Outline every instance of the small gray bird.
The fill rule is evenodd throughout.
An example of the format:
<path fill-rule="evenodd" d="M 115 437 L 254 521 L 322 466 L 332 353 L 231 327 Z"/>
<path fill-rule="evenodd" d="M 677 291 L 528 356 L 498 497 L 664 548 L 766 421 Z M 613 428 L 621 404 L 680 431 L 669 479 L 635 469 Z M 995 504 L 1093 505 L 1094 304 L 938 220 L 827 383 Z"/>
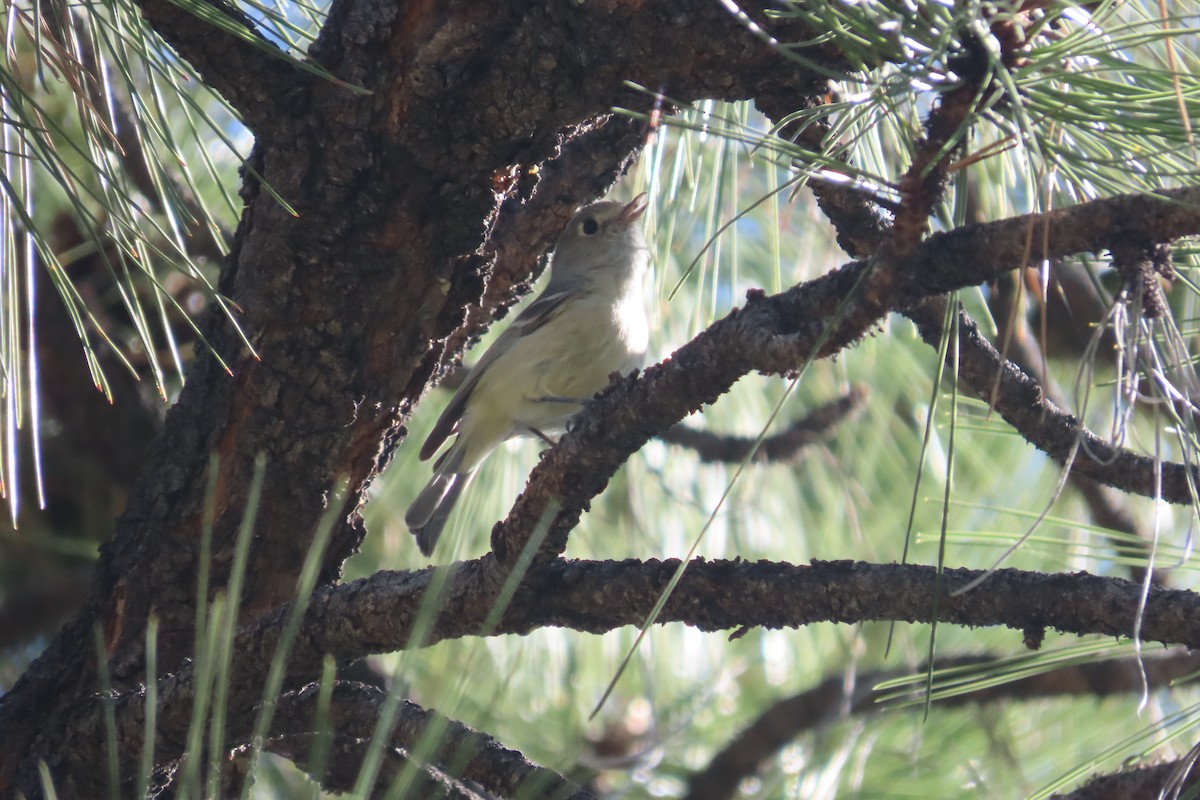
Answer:
<path fill-rule="evenodd" d="M 458 437 L 435 463 L 433 477 L 410 506 L 404 518 L 422 553 L 430 556 L 453 507 L 477 467 L 496 445 L 515 436 L 537 436 L 549 441 L 549 435 L 561 432 L 570 418 L 607 383 L 612 372 L 626 374 L 640 366 L 649 340 L 643 285 L 649 262 L 649 251 L 639 221 L 647 207 L 647 196 L 643 193 L 627 204 L 601 200 L 578 211 L 560 236 L 551 255 L 549 283 L 485 352 L 436 422 L 419 455 L 422 461 L 431 457 L 453 433 Z"/>

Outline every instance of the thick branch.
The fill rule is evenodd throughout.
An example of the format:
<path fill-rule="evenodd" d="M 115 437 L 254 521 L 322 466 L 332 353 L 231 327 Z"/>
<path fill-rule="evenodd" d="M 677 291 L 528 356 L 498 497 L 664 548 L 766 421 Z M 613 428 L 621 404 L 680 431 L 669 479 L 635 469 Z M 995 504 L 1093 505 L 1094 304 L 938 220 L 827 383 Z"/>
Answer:
<path fill-rule="evenodd" d="M 983 574 L 978 570 L 948 569 L 940 582 L 934 567 L 816 561 L 811 567 L 758 561 L 693 561 L 659 616 L 658 623 L 683 622 L 709 632 L 745 627 L 792 627 L 828 621 L 850 624 L 872 620 L 931 621 L 935 590 L 944 591 L 937 604 L 939 621 L 968 626 L 1005 626 L 1026 635 L 1049 628 L 1068 633 L 1132 637 L 1139 611 L 1139 585 L 1123 580 L 1080 573 L 1057 575 L 1011 570 L 994 572 L 986 587 L 955 597 L 948 594 Z M 680 561 L 570 562 L 560 560 L 533 567 L 490 633 L 523 634 L 548 626 L 598 633 L 643 622 L 679 566 Z M 315 679 L 327 652 L 343 663 L 370 654 L 412 647 L 415 627 L 426 622 L 425 594 L 439 579 L 433 568 L 417 572 L 384 572 L 347 584 L 318 590 L 306 615 L 289 668 L 296 683 Z M 253 723 L 254 707 L 289 610 L 285 607 L 243 628 L 236 637 L 230 685 L 229 741 L 245 740 Z M 478 635 L 493 612 L 500 590 L 485 591 L 490 557 L 453 566 L 438 601 L 438 616 L 427 625 L 422 647 L 451 638 Z M 1200 597 L 1193 592 L 1151 587 L 1141 618 L 1141 641 L 1200 647 Z M 160 756 L 170 761 L 181 756 L 190 719 L 195 677 L 189 665 L 160 682 L 158 720 Z M 104 773 L 86 767 L 104 751 L 103 715 L 94 703 L 83 709 L 71 746 L 74 757 L 59 787 L 87 788 Z M 117 701 L 118 746 L 139 753 L 143 725 L 142 692 L 132 692 Z"/>
<path fill-rule="evenodd" d="M 854 623 L 871 620 L 930 622 L 937 573 L 932 567 L 816 561 L 812 566 L 696 560 L 692 563 L 664 608 L 660 622 L 683 622 L 709 632 L 747 626 L 794 627 L 820 621 Z M 1003 569 L 990 578 L 986 588 L 939 600 L 940 621 L 975 627 L 1000 625 L 1021 631 L 1050 628 L 1069 633 L 1132 636 L 1141 586 L 1124 580 L 1080 573 L 1055 575 Z M 679 565 L 679 561 L 555 562 L 532 568 L 494 632 L 524 634 L 546 625 L 600 633 L 625 625 L 640 625 Z M 417 573 L 385 573 L 320 592 L 308 616 L 304 634 L 317 652 L 330 652 L 349 658 L 407 647 L 422 595 L 434 574 L 428 570 Z M 455 566 L 425 645 L 447 638 L 477 634 L 493 605 L 491 597 L 480 592 L 475 569 L 486 568 L 487 557 Z M 1193 592 L 1156 588 L 1150 590 L 1140 632 L 1143 641 L 1200 646 L 1200 597 Z M 976 570 L 946 570 L 945 589 L 950 592 L 982 574 Z M 244 632 L 245 648 L 260 647 L 270 621 L 258 633 Z"/>
<path fill-rule="evenodd" d="M 996 222 L 973 225 L 932 235 L 902 267 L 904 274 L 902 292 L 914 292 L 911 301 L 965 286 L 982 284 L 1007 271 L 1081 253 L 1098 253 L 1131 239 L 1165 243 L 1179 237 L 1200 235 L 1200 185 L 1160 191 L 1155 195 L 1137 194 L 1121 195 L 1044 213 L 1023 215 Z"/>

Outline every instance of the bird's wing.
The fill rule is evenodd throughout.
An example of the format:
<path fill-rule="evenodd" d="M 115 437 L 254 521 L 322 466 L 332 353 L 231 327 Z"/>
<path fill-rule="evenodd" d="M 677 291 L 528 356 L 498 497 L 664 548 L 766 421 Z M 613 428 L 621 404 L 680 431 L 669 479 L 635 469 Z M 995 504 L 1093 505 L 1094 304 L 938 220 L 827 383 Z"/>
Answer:
<path fill-rule="evenodd" d="M 577 293 L 572 291 L 558 291 L 554 292 L 546 291 L 532 302 L 529 306 L 522 310 L 508 330 L 516 329 L 521 336 L 526 335 L 536 330 L 553 318 L 561 311 L 566 301 Z"/>
<path fill-rule="evenodd" d="M 466 380 L 459 387 L 449 403 L 439 417 L 419 452 L 419 459 L 423 461 L 428 459 L 435 454 L 450 435 L 454 432 L 465 409 L 466 403 L 478 381 L 479 371 L 478 365 L 470 371 Z"/>
<path fill-rule="evenodd" d="M 461 384 L 433 427 L 419 453 L 420 460 L 428 460 L 454 432 L 466 408 L 467 403 L 480 377 L 497 357 L 508 349 L 512 341 L 535 331 L 560 313 L 566 301 L 576 293 L 568 291 L 549 292 L 549 288 L 519 313 L 514 321 L 489 348 L 481 359 L 471 370 L 465 381 Z"/>

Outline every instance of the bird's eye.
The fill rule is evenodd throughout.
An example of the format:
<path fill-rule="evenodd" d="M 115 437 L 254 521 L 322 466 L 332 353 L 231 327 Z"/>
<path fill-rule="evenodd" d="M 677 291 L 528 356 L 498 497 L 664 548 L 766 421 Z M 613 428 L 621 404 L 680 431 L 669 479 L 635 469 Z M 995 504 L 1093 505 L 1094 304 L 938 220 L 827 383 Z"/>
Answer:
<path fill-rule="evenodd" d="M 598 222 L 593 218 L 584 219 L 580 229 L 585 236 L 590 236 L 595 234 L 599 230 L 600 226 Z"/>

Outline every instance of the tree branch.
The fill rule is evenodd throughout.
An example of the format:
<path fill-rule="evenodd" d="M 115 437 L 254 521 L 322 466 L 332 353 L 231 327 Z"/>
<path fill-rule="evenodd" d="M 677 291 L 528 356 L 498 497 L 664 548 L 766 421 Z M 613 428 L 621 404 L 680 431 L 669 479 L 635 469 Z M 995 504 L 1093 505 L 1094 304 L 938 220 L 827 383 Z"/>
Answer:
<path fill-rule="evenodd" d="M 1054 346 L 1051 341 L 1039 342 L 1029 333 L 1027 319 L 1020 313 L 1016 274 L 999 277 L 992 287 L 987 303 L 992 315 L 999 323 L 997 340 L 1001 342 L 1001 355 L 1038 381 L 1045 399 L 1060 406 L 1063 394 L 1046 370 L 1046 353 L 1042 351 Z M 1116 553 L 1133 553 L 1137 556 L 1128 567 L 1131 579 L 1138 583 L 1146 579 L 1154 548 L 1151 534 L 1137 520 L 1125 499 L 1118 491 L 1073 469 L 1067 478 L 1087 505 L 1092 519 L 1098 526 L 1136 538 L 1136 544 L 1120 537 L 1108 537 Z M 1083 267 L 1056 268 L 1056 283 L 1067 276 L 1075 290 L 1070 303 L 1058 302 L 1052 306 L 1057 312 L 1054 328 L 1057 332 L 1056 339 L 1065 337 L 1070 343 L 1086 337 L 1084 329 L 1104 316 L 1106 309 L 1092 284 L 1081 275 Z M 1166 584 L 1169 578 L 1164 570 L 1156 569 L 1152 577 L 1157 583 Z M 1083 355 L 1082 344 L 1074 356 Z M 1043 313 L 1051 313 L 1049 308 L 1043 307 Z"/>
<path fill-rule="evenodd" d="M 669 444 L 693 450 L 702 461 L 713 463 L 739 463 L 753 452 L 756 459 L 770 463 L 790 462 L 807 446 L 830 437 L 837 426 L 857 415 L 863 409 L 868 393 L 867 387 L 860 385 L 852 388 L 848 394 L 814 409 L 803 418 L 792 423 L 780 432 L 764 438 L 731 436 L 695 429 L 681 423 L 655 437 Z"/>
<path fill-rule="evenodd" d="M 1197 480 L 1200 474 L 1194 466 L 1156 460 L 1113 445 L 1090 431 L 1077 418 L 1061 409 L 1045 396 L 1039 384 L 1012 362 L 1002 358 L 969 316 L 960 311 L 958 316 L 960 376 L 981 400 L 988 403 L 1029 442 L 1062 465 L 1071 459 L 1070 470 L 1107 485 L 1152 498 L 1161 490 L 1161 499 L 1177 504 L 1191 504 L 1193 499 L 1189 481 Z M 942 335 L 945 303 L 944 298 L 936 298 L 906 311 L 927 344 L 936 348 Z M 1161 486 L 1156 486 L 1155 474 L 1161 467 Z"/>
<path fill-rule="evenodd" d="M 986 587 L 955 597 L 950 593 L 983 574 L 979 570 L 947 569 L 940 580 L 934 567 L 815 561 L 812 566 L 757 562 L 695 560 L 657 618 L 659 623 L 682 622 L 709 632 L 750 626 L 791 627 L 829 621 L 850 624 L 871 620 L 931 621 L 935 590 L 944 592 L 937 604 L 939 621 L 968 626 L 1005 626 L 1027 635 L 1049 627 L 1066 633 L 1132 637 L 1138 617 L 1141 586 L 1127 581 L 1082 573 L 1054 575 L 1014 570 L 995 571 Z M 436 603 L 437 618 L 427 621 L 427 591 L 442 580 L 433 567 L 419 572 L 384 572 L 347 584 L 317 590 L 306 614 L 288 667 L 293 682 L 303 683 L 318 676 L 326 653 L 345 663 L 370 654 L 433 644 L 451 638 L 479 635 L 493 614 L 500 590 L 484 591 L 491 556 L 453 566 Z M 548 625 L 599 634 L 626 625 L 641 625 L 680 565 L 680 561 L 572 562 L 559 560 L 532 568 L 489 634 L 525 634 Z M 243 627 L 236 636 L 230 684 L 228 741 L 246 740 L 254 721 L 255 705 L 290 610 L 284 607 Z M 1200 648 L 1200 595 L 1152 586 L 1141 615 L 1140 640 Z M 80 708 L 70 744 L 71 759 L 56 776 L 59 788 L 87 796 L 105 773 L 90 766 L 103 757 L 105 737 L 102 710 L 94 703 Z M 158 754 L 168 762 L 182 756 L 193 705 L 195 675 L 190 665 L 159 681 Z M 144 693 L 136 690 L 116 700 L 117 738 L 120 748 L 141 752 Z M 425 633 L 419 644 L 411 641 L 419 621 Z"/>
<path fill-rule="evenodd" d="M 830 677 L 810 689 L 774 703 L 741 732 L 701 770 L 688 779 L 689 791 L 684 800 L 721 800 L 735 796 L 740 781 L 758 772 L 763 764 L 797 736 L 853 715 L 880 714 L 896 710 L 879 702 L 873 687 L 882 682 L 925 671 L 925 665 L 910 670 L 896 669 Z M 1142 692 L 1145 685 L 1155 688 L 1171 686 L 1176 679 L 1195 673 L 1200 664 L 1200 655 L 1179 652 L 1156 658 L 1129 658 L 1071 665 L 988 687 L 936 700 L 933 711 L 956 706 L 1079 695 L 1100 697 Z M 988 665 L 995 660 L 994 655 L 937 659 L 937 669 Z M 1141 679 L 1145 668 L 1146 684 Z"/>
<path fill-rule="evenodd" d="M 929 622 L 937 579 L 934 567 L 815 561 L 810 567 L 768 562 L 756 563 L 694 560 L 666 604 L 660 622 L 683 622 L 709 632 L 747 626 L 794 627 L 820 621 L 855 623 L 870 620 Z M 939 621 L 974 627 L 1000 625 L 1021 631 L 1048 628 L 1075 634 L 1133 635 L 1141 587 L 1129 581 L 1080 573 L 1056 575 L 1002 569 L 991 576 L 986 588 L 939 600 Z M 558 561 L 531 568 L 494 632 L 523 634 L 547 625 L 601 634 L 621 625 L 640 625 L 680 564 L 679 560 L 613 562 Z M 433 578 L 433 569 L 414 573 L 383 573 L 317 593 L 302 636 L 315 645 L 313 652 L 331 652 L 347 658 L 408 647 L 421 598 Z M 445 639 L 478 634 L 495 598 L 481 593 L 475 570 L 486 569 L 488 557 L 455 565 L 423 646 Z M 1192 592 L 1154 587 L 1149 593 L 1140 630 L 1141 640 L 1196 647 L 1200 640 L 1200 597 Z M 984 573 L 979 570 L 954 569 L 943 572 L 947 594 Z M 260 649 L 272 623 L 265 620 L 259 633 L 246 632 L 245 648 Z"/>

